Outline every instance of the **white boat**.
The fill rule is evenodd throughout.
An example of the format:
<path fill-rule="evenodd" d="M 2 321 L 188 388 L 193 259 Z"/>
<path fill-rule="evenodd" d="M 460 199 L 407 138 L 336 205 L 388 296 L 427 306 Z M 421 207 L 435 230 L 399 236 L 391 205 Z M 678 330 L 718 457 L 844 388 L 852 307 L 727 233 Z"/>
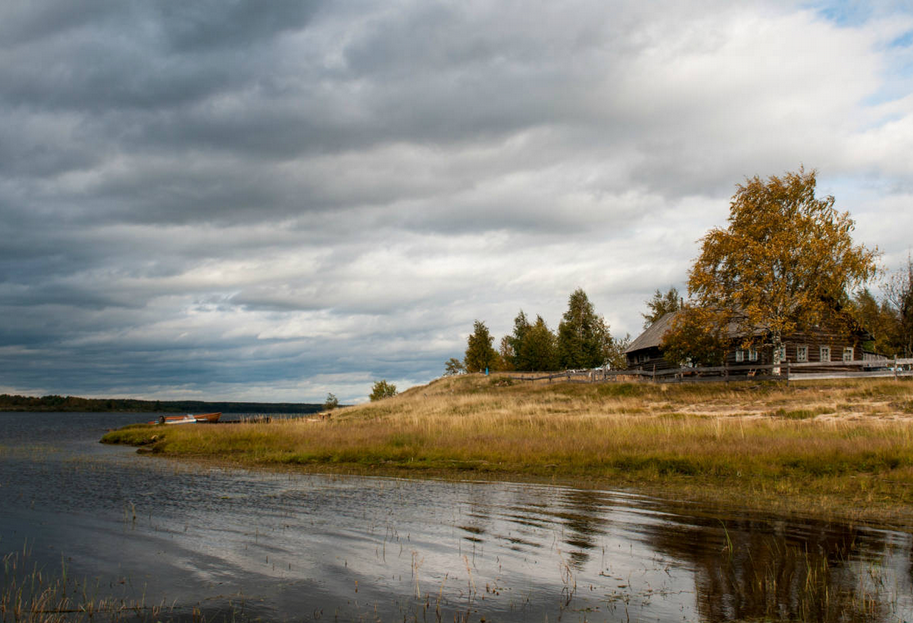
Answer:
<path fill-rule="evenodd" d="M 167 424 L 171 425 L 180 424 L 207 423 L 217 423 L 221 415 L 221 412 L 214 412 L 216 413 L 211 413 L 196 415 L 189 414 L 182 416 L 159 416 L 159 424 Z"/>

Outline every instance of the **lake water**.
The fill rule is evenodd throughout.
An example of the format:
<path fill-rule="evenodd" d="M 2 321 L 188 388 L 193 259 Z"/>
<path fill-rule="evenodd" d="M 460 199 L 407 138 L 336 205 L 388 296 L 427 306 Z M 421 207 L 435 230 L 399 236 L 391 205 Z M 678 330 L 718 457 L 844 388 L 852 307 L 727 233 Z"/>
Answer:
<path fill-rule="evenodd" d="M 765 617 L 778 620 L 853 621 L 913 621 L 913 538 L 910 533 L 707 508 L 622 492 L 512 483 L 460 482 L 271 473 L 204 467 L 139 455 L 132 448 L 104 446 L 97 442 L 106 429 L 141 420 L 143 416 L 116 414 L 0 414 L 0 555 L 28 549 L 34 562 L 55 573 L 64 561 L 69 575 L 88 579 L 99 597 L 107 595 L 136 602 L 168 604 L 163 619 L 403 621 L 722 621 Z"/>

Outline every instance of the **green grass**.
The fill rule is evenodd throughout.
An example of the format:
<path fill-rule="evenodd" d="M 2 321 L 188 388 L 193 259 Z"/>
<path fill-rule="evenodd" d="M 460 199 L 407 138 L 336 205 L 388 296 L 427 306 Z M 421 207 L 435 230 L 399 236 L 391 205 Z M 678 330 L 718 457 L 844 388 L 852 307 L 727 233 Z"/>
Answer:
<path fill-rule="evenodd" d="M 796 420 L 801 420 L 813 418 L 823 414 L 833 413 L 834 410 L 826 407 L 821 407 L 814 409 L 800 409 L 788 410 L 782 407 L 772 412 L 768 416 Z"/>

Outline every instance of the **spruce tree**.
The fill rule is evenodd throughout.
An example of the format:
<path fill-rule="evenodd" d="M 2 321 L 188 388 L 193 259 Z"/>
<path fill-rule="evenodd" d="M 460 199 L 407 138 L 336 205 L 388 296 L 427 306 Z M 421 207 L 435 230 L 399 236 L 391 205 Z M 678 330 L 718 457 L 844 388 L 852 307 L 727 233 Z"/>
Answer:
<path fill-rule="evenodd" d="M 675 287 L 671 287 L 664 295 L 658 288 L 655 292 L 652 298 L 646 302 L 649 309 L 649 313 L 640 314 L 645 318 L 644 327 L 646 329 L 668 313 L 675 312 L 681 308 L 681 298 L 678 291 Z"/>
<path fill-rule="evenodd" d="M 512 335 L 506 337 L 509 341 L 513 356 L 512 362 L 515 370 L 522 371 L 529 371 L 531 370 L 522 359 L 521 354 L 523 350 L 523 343 L 531 327 L 526 315 L 521 308 L 514 320 L 514 329 Z"/>
<path fill-rule="evenodd" d="M 498 354 L 492 346 L 493 338 L 484 322 L 476 320 L 474 323 L 474 329 L 472 334 L 468 338 L 468 343 L 464 359 L 465 368 L 469 372 L 479 372 L 493 367 L 498 358 Z"/>
<path fill-rule="evenodd" d="M 557 337 L 547 326 L 542 317 L 538 316 L 536 321 L 526 332 L 518 354 L 518 360 L 523 367 L 518 369 L 529 371 L 550 371 L 558 369 L 558 356 Z"/>
<path fill-rule="evenodd" d="M 603 318 L 597 315 L 593 305 L 582 288 L 577 288 L 569 298 L 568 307 L 559 326 L 558 333 L 558 353 L 560 366 L 567 369 L 595 368 L 603 365 L 607 358 L 611 344 L 611 335 Z"/>

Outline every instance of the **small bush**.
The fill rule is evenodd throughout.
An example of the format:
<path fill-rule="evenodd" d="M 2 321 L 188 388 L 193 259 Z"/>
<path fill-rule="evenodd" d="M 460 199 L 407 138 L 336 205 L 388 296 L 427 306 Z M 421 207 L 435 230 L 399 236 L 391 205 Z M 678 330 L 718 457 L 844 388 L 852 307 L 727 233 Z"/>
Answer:
<path fill-rule="evenodd" d="M 383 399 L 392 397 L 397 394 L 397 389 L 395 385 L 387 382 L 386 380 L 381 380 L 374 383 L 371 393 L 369 397 L 372 402 L 378 401 Z"/>

